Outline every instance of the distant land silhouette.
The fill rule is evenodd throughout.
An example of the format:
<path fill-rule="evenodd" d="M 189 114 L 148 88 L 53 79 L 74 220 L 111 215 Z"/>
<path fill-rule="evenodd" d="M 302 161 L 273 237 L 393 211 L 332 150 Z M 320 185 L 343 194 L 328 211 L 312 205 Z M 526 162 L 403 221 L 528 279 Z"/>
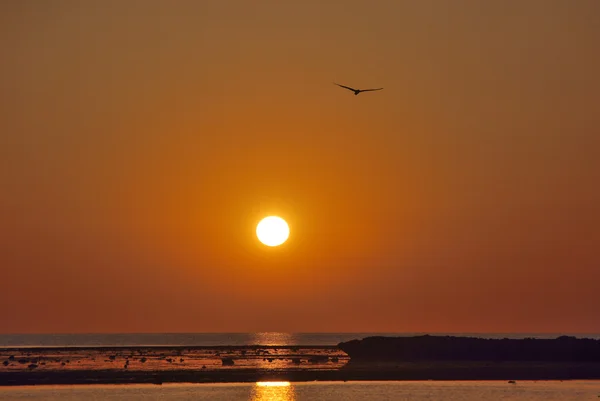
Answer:
<path fill-rule="evenodd" d="M 352 361 L 360 360 L 429 361 L 528 361 L 561 362 L 600 362 L 600 340 L 562 336 L 555 339 L 536 339 L 532 338 L 518 339 L 490 339 L 471 337 L 441 336 L 424 335 L 409 337 L 368 337 L 361 340 L 353 340 L 341 343 L 337 346 L 349 355 Z"/>

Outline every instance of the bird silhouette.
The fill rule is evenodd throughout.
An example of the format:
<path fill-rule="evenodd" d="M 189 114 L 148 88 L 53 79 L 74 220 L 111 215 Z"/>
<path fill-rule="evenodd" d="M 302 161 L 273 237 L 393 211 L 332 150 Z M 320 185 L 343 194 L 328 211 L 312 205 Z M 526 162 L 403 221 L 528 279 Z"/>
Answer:
<path fill-rule="evenodd" d="M 334 82 L 334 84 L 341 87 L 349 90 L 353 92 L 354 92 L 355 95 L 357 95 L 362 92 L 375 91 L 381 90 L 384 88 L 365 89 L 357 89 L 349 87 L 344 85 L 340 85 L 340 84 Z"/>

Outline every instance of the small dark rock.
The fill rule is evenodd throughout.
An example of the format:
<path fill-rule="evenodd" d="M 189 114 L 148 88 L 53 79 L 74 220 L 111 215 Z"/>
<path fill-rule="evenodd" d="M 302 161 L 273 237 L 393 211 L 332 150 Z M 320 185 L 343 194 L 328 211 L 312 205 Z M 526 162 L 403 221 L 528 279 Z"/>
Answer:
<path fill-rule="evenodd" d="M 229 357 L 225 358 L 222 358 L 222 365 L 225 366 L 232 366 L 234 365 L 234 361 L 233 358 Z"/>

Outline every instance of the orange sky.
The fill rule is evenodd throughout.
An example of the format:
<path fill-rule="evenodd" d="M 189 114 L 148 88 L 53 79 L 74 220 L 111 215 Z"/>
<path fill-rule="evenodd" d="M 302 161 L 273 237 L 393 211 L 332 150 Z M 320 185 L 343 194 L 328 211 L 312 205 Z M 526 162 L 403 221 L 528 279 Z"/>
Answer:
<path fill-rule="evenodd" d="M 47 1 L 5 1 L 0 6 L 0 332 L 406 331 L 477 332 L 600 332 L 598 284 L 600 280 L 600 24 L 600 2 L 595 0 L 327 1 Z M 261 247 L 254 235 L 255 224 L 266 214 L 278 214 L 290 222 L 291 238 L 281 249 Z M 333 85 L 333 81 L 356 87 L 385 87 L 383 91 L 357 95 Z"/>

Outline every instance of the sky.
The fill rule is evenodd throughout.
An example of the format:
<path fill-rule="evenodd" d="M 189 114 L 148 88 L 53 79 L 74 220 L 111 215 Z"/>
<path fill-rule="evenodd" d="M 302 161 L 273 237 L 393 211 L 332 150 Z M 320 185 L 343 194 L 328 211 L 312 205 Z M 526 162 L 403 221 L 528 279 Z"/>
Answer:
<path fill-rule="evenodd" d="M 600 2 L 593 0 L 451 0 L 159 1 L 5 0 L 0 8 L 0 333 L 169 332 L 509 332 L 598 333 L 600 265 Z M 268 248 L 255 239 L 255 225 L 266 215 L 279 215 L 290 224 L 290 238 L 282 247 Z M 360 88 L 385 87 L 380 91 L 354 95 L 333 82 Z"/>

